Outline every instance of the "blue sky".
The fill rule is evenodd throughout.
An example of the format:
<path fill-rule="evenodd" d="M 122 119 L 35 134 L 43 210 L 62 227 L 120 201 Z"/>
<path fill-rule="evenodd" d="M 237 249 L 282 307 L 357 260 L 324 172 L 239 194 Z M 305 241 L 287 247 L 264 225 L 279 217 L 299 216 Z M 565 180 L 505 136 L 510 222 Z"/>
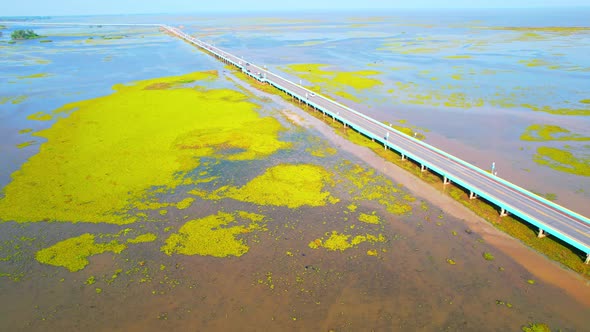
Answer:
<path fill-rule="evenodd" d="M 159 13 L 187 13 L 237 11 L 278 11 L 301 10 L 320 10 L 333 9 L 346 10 L 394 8 L 505 8 L 538 7 L 573 7 L 590 6 L 590 0 L 445 0 L 315 0 L 163 0 L 34 0 L 16 1 L 0 0 L 0 16 L 36 15 L 53 15 L 112 14 Z"/>

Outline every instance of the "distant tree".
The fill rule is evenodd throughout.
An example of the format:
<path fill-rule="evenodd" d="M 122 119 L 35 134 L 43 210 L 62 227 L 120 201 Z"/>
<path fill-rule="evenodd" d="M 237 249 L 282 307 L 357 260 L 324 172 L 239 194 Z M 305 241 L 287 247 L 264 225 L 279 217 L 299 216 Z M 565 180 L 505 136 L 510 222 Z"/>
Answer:
<path fill-rule="evenodd" d="M 11 36 L 12 40 L 23 40 L 39 38 L 42 36 L 36 34 L 33 30 L 16 30 L 12 32 Z"/>

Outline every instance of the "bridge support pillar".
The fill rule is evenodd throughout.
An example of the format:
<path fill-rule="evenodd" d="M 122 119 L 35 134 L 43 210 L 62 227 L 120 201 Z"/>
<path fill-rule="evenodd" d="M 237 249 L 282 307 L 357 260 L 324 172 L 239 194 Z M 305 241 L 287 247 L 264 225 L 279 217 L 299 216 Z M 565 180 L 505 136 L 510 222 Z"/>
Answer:
<path fill-rule="evenodd" d="M 475 199 L 479 196 L 477 194 L 472 191 L 470 191 L 470 195 L 469 198 L 471 199 Z"/>
<path fill-rule="evenodd" d="M 403 162 L 404 161 L 407 160 L 407 156 L 403 154 L 401 154 L 401 158 Z"/>
<path fill-rule="evenodd" d="M 590 253 L 588 253 L 585 261 L 585 264 L 590 264 Z"/>
<path fill-rule="evenodd" d="M 445 176 L 444 175 L 443 184 L 445 185 L 450 184 L 450 180 Z"/>
<path fill-rule="evenodd" d="M 505 208 L 501 208 L 500 215 L 500 217 L 504 217 L 508 215 L 508 210 L 507 212 Z"/>
<path fill-rule="evenodd" d="M 543 230 L 544 229 L 539 228 L 539 231 L 537 236 L 538 238 L 542 238 L 546 237 L 546 235 Z"/>
<path fill-rule="evenodd" d="M 423 172 L 427 171 L 427 169 L 426 165 L 422 164 L 421 165 L 421 171 Z"/>

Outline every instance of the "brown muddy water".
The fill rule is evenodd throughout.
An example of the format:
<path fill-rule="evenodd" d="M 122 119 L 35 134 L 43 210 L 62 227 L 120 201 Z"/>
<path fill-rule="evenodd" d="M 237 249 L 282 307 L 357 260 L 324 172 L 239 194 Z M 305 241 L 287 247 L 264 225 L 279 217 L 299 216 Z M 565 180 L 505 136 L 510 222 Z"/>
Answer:
<path fill-rule="evenodd" d="M 261 331 L 516 331 L 534 321 L 565 331 L 588 330 L 589 307 L 577 301 L 562 289 L 539 279 L 516 261 L 484 240 L 478 229 L 424 200 L 407 198 L 422 195 L 409 191 L 374 169 L 339 143 L 327 139 L 320 133 L 326 129 L 312 127 L 317 121 L 298 112 L 301 125 L 292 125 L 281 110 L 293 108 L 268 95 L 262 112 L 275 116 L 288 129 L 280 139 L 296 143 L 292 150 L 279 152 L 265 160 L 242 163 L 221 163 L 210 169 L 227 183 L 240 184 L 264 167 L 284 163 L 314 163 L 334 172 L 335 186 L 327 188 L 339 202 L 321 207 L 288 208 L 259 205 L 229 199 L 213 200 L 197 199 L 187 210 L 172 210 L 159 222 L 147 222 L 135 227 L 158 235 L 156 242 L 138 244 L 117 255 L 106 253 L 90 257 L 90 264 L 79 272 L 70 272 L 63 268 L 39 264 L 34 261 L 34 252 L 64 238 L 81 234 L 89 230 L 95 233 L 116 233 L 122 227 L 113 225 L 44 223 L 26 224 L 2 223 L 3 253 L 12 257 L 6 264 L 14 270 L 24 270 L 23 274 L 0 279 L 0 323 L 5 331 Z M 256 211 L 269 219 L 267 230 L 239 235 L 251 249 L 241 257 L 166 255 L 160 249 L 166 238 L 184 224 L 188 215 L 191 219 L 234 210 Z M 334 231 L 347 235 L 382 234 L 384 242 L 365 242 L 345 250 L 312 249 L 309 245 L 315 239 L 328 237 Z M 395 201 L 410 205 L 412 213 L 393 214 L 371 193 L 396 187 Z M 333 156 L 313 157 L 306 149 L 319 146 L 339 148 Z M 380 215 L 380 224 L 369 224 L 358 221 L 361 213 Z M 354 187 L 351 183 L 355 177 L 369 179 L 365 187 Z M 161 198 L 173 201 L 185 188 Z M 356 164 L 368 173 L 351 173 Z M 494 260 L 484 260 L 483 253 L 492 253 Z"/>

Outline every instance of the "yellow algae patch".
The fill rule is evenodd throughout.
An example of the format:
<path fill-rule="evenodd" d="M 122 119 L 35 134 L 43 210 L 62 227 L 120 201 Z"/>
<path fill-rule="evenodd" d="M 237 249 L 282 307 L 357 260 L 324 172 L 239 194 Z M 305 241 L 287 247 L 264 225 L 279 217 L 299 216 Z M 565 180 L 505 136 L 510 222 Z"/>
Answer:
<path fill-rule="evenodd" d="M 127 242 L 130 243 L 134 244 L 141 243 L 152 242 L 156 240 L 157 238 L 157 236 L 155 234 L 151 233 L 145 233 L 147 234 L 143 234 L 131 239 L 128 239 Z"/>
<path fill-rule="evenodd" d="M 38 73 L 34 74 L 21 76 L 16 77 L 19 79 L 23 79 L 38 78 L 42 78 L 50 76 L 50 74 L 46 73 Z"/>
<path fill-rule="evenodd" d="M 360 195 L 353 197 L 354 201 L 364 200 L 371 201 L 376 201 L 385 208 L 388 212 L 399 215 L 408 213 L 412 211 L 412 206 L 398 201 L 402 198 L 396 197 L 401 193 L 390 180 L 381 175 L 376 176 L 373 169 L 364 170 L 361 166 L 357 165 L 350 166 L 349 162 L 336 166 L 336 170 L 346 178 L 352 186 L 351 193 L 356 190 L 360 190 Z"/>
<path fill-rule="evenodd" d="M 25 101 L 28 97 L 29 96 L 24 95 L 19 95 L 21 96 L 13 97 L 9 97 L 7 101 L 9 101 L 13 104 L 19 104 Z M 0 102 L 0 104 L 3 104 L 5 102 Z"/>
<path fill-rule="evenodd" d="M 525 132 L 521 135 L 520 139 L 527 141 L 589 141 L 590 137 L 584 136 L 577 134 L 573 133 L 567 129 L 554 125 L 548 125 L 534 124 L 527 127 Z"/>
<path fill-rule="evenodd" d="M 52 246 L 41 250 L 36 253 L 36 259 L 40 262 L 45 264 L 64 267 L 73 272 L 80 270 L 89 264 L 88 257 L 110 251 L 110 252 L 119 253 L 126 249 L 126 245 L 113 241 L 106 243 L 95 243 L 95 236 L 87 233 L 80 236 L 72 238 L 59 242 Z"/>
<path fill-rule="evenodd" d="M 538 111 L 545 112 L 553 114 L 562 115 L 585 116 L 590 115 L 590 107 L 582 108 L 566 108 L 564 107 L 556 108 L 548 106 L 540 106 L 528 104 L 522 104 L 519 106 L 530 109 L 534 111 Z M 513 104 L 509 106 L 514 106 Z"/>
<path fill-rule="evenodd" d="M 27 116 L 27 119 L 31 120 L 40 121 L 48 121 L 52 119 L 54 117 L 50 114 L 48 114 L 44 112 L 40 111 Z"/>
<path fill-rule="evenodd" d="M 326 64 L 292 64 L 282 68 L 286 72 L 297 76 L 323 88 L 327 88 L 336 94 L 348 99 L 355 101 L 361 101 L 357 97 L 345 91 L 348 87 L 358 91 L 369 89 L 383 84 L 379 79 L 373 77 L 382 73 L 381 72 L 372 70 L 346 71 L 332 71 L 324 69 L 331 66 Z"/>
<path fill-rule="evenodd" d="M 297 208 L 305 205 L 310 206 L 322 206 L 326 205 L 328 201 L 335 204 L 338 200 L 331 196 L 329 192 L 323 190 L 326 184 L 332 183 L 332 174 L 322 167 L 317 165 L 303 164 L 292 165 L 290 164 L 282 164 L 267 169 L 263 174 L 255 178 L 241 188 L 231 187 L 221 188 L 207 198 L 231 198 L 242 201 L 254 203 L 260 205 L 265 205 L 286 206 L 290 208 Z"/>
<path fill-rule="evenodd" d="M 337 251 L 335 250 L 343 251 L 350 248 L 356 247 L 360 244 L 364 242 L 376 243 L 377 242 L 385 242 L 386 238 L 381 234 L 375 236 L 370 234 L 354 236 L 350 241 L 351 235 L 342 234 L 336 231 L 332 231 L 330 235 L 325 239 L 323 238 L 317 239 L 309 243 L 308 246 L 313 249 L 317 249 L 321 247 L 331 251 Z"/>
<path fill-rule="evenodd" d="M 584 176 L 590 176 L 590 157 L 587 156 L 578 158 L 572 153 L 569 151 L 551 147 L 542 146 L 538 148 L 533 158 L 536 163 L 548 166 L 559 171 Z"/>
<path fill-rule="evenodd" d="M 191 207 L 190 206 L 194 200 L 195 199 L 191 197 L 187 197 L 189 198 L 186 198 L 176 204 L 176 207 L 181 210 L 185 209 L 189 207 Z"/>
<path fill-rule="evenodd" d="M 375 215 L 374 213 L 370 215 L 369 214 L 361 213 L 358 219 L 360 221 L 365 223 L 374 224 L 380 224 L 380 220 L 379 216 Z"/>
<path fill-rule="evenodd" d="M 541 27 L 483 27 L 484 29 L 497 30 L 505 30 L 527 32 L 535 32 L 552 33 L 562 35 L 580 34 L 585 33 L 590 33 L 590 27 L 578 27 L 548 26 L 543 26 Z"/>
<path fill-rule="evenodd" d="M 30 146 L 36 143 L 36 141 L 34 140 L 29 140 L 31 141 L 26 141 L 22 143 L 17 144 L 16 147 L 20 149 Z"/>
<path fill-rule="evenodd" d="M 333 231 L 331 235 L 327 239 L 322 242 L 322 247 L 323 247 L 329 250 L 334 251 L 338 250 L 343 251 L 354 246 L 349 242 L 350 235 L 341 234 L 335 231 Z"/>
<path fill-rule="evenodd" d="M 40 146 L 40 151 L 21 166 L 21 169 L 12 174 L 12 181 L 4 188 L 4 196 L 0 201 L 0 220 L 23 222 L 51 220 L 74 222 L 98 222 L 124 224 L 137 220 L 128 211 L 150 206 L 141 203 L 153 201 L 152 188 L 161 188 L 165 192 L 185 182 L 185 176 L 198 165 L 200 156 L 217 156 L 230 159 L 249 159 L 267 156 L 290 145 L 278 140 L 278 132 L 283 129 L 276 119 L 261 116 L 256 111 L 258 106 L 247 101 L 245 95 L 232 90 L 205 90 L 183 85 L 198 80 L 217 78 L 215 72 L 204 72 L 140 81 L 128 85 L 116 84 L 112 95 L 69 104 L 52 112 L 70 114 L 66 117 L 60 117 L 52 127 L 34 134 L 48 140 Z M 185 200 L 179 207 L 189 203 Z"/>
<path fill-rule="evenodd" d="M 250 232 L 251 230 L 260 228 L 259 223 L 264 221 L 264 216 L 258 215 L 253 213 L 241 212 L 237 214 L 244 219 L 248 219 L 253 222 L 247 226 L 240 225 L 230 226 L 227 225 L 235 223 L 235 216 L 229 213 L 219 212 L 218 214 L 205 217 L 200 219 L 190 220 L 181 227 L 178 232 L 170 236 L 161 250 L 168 255 L 174 254 L 212 256 L 217 257 L 237 256 L 238 257 L 248 252 L 249 248 L 242 239 L 237 238 L 238 235 Z"/>
<path fill-rule="evenodd" d="M 450 56 L 446 56 L 443 58 L 448 59 L 470 59 L 473 57 L 470 55 L 452 55 Z"/>
<path fill-rule="evenodd" d="M 548 67 L 549 65 L 550 64 L 545 61 L 540 59 L 529 59 L 525 60 L 519 60 L 518 62 L 525 65 L 529 67 L 538 67 L 542 66 L 544 67 Z"/>
<path fill-rule="evenodd" d="M 334 94 L 350 101 L 357 102 L 355 103 L 360 103 L 364 100 L 352 94 L 345 91 L 336 91 Z"/>
<path fill-rule="evenodd" d="M 308 140 L 312 146 L 305 149 L 305 151 L 309 153 L 313 156 L 323 158 L 329 156 L 335 155 L 337 152 L 337 150 L 329 145 L 326 141 L 320 139 L 319 137 L 311 136 Z"/>

